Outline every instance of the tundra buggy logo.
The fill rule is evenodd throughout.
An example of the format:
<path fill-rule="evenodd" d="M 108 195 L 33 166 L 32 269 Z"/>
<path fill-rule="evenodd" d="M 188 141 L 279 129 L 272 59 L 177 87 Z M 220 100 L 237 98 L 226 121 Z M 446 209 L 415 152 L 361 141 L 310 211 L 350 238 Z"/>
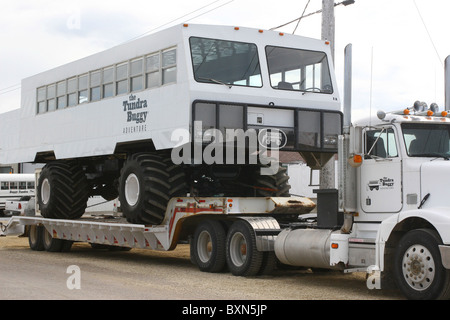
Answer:
<path fill-rule="evenodd" d="M 393 189 L 394 187 L 394 179 L 393 179 L 385 177 L 378 180 L 374 180 L 370 181 L 369 180 L 368 187 L 370 191 L 384 189 Z"/>
<path fill-rule="evenodd" d="M 130 95 L 128 100 L 127 101 L 123 101 L 123 111 L 127 113 L 127 122 L 134 122 L 137 124 L 141 124 L 146 122 L 148 111 L 144 111 L 141 109 L 146 109 L 148 105 L 147 104 L 147 100 L 141 100 L 138 97 L 136 101 L 136 95 Z"/>
<path fill-rule="evenodd" d="M 260 144 L 270 150 L 278 150 L 284 148 L 287 143 L 287 137 L 285 133 L 281 130 L 275 129 L 261 129 L 259 132 L 258 136 L 258 140 Z"/>

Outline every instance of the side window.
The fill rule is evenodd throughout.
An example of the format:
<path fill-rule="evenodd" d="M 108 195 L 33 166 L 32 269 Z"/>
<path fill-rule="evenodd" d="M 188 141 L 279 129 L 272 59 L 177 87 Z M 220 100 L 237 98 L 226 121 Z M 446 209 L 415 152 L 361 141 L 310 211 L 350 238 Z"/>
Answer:
<path fill-rule="evenodd" d="M 148 55 L 139 57 L 95 70 L 50 84 L 36 88 L 36 113 L 41 114 L 74 106 L 85 103 L 100 101 L 102 99 L 139 91 L 150 88 L 159 87 L 163 85 L 176 83 L 177 79 L 177 49 L 173 47 L 154 52 Z"/>
<path fill-rule="evenodd" d="M 1 182 L 1 190 L 9 190 L 9 182 Z"/>
<path fill-rule="evenodd" d="M 381 130 L 374 130 L 366 131 L 366 139 L 365 147 L 366 145 L 365 154 L 365 158 L 368 159 L 375 157 L 382 158 L 391 158 L 398 157 L 398 152 L 396 143 L 395 134 L 393 129 L 385 128 Z"/>

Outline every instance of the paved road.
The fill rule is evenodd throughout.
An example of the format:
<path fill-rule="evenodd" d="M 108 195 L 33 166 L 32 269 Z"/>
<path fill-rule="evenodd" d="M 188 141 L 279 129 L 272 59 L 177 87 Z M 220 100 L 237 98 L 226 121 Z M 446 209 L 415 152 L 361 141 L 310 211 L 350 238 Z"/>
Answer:
<path fill-rule="evenodd" d="M 66 253 L 55 253 L 30 251 L 26 238 L 8 237 L 0 237 L 0 300 L 15 299 L 51 299 L 72 300 L 85 299 L 94 300 L 127 299 L 174 300 L 326 300 L 330 299 L 349 300 L 380 300 L 403 299 L 398 292 L 393 291 L 367 290 L 364 273 L 344 274 L 337 272 L 314 273 L 310 270 L 277 270 L 273 275 L 255 278 L 235 277 L 228 273 L 214 274 L 200 272 L 189 260 L 189 249 L 187 245 L 182 245 L 172 252 L 159 252 L 135 249 L 127 252 L 115 252 L 93 249 L 87 244 L 74 244 L 71 251 Z M 68 267 L 74 265 L 79 268 L 79 272 L 67 273 Z M 71 288 L 80 283 L 80 288 L 68 289 L 68 281 Z"/>

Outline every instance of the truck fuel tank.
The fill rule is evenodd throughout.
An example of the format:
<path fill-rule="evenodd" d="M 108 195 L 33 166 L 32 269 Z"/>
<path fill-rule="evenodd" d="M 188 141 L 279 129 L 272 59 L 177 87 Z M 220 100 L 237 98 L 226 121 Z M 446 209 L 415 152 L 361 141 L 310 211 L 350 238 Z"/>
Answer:
<path fill-rule="evenodd" d="M 335 267 L 330 266 L 330 238 L 333 231 L 324 229 L 284 229 L 278 236 L 275 242 L 274 250 L 277 257 L 282 263 L 287 265 L 308 267 L 330 269 L 334 269 Z"/>

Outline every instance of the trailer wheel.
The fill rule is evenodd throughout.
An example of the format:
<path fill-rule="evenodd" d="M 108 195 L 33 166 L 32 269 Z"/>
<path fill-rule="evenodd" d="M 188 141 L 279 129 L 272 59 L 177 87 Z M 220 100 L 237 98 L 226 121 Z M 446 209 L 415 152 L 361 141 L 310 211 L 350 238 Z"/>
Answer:
<path fill-rule="evenodd" d="M 29 226 L 29 231 L 28 235 L 29 245 L 31 249 L 31 250 L 38 251 L 43 251 L 44 249 L 43 235 L 46 230 L 43 226 L 36 225 L 33 225 Z"/>
<path fill-rule="evenodd" d="M 249 223 L 242 220 L 238 220 L 232 224 L 228 232 L 226 246 L 226 258 L 228 267 L 232 274 L 236 276 L 253 276 L 257 275 L 261 268 L 263 259 L 263 252 L 258 251 L 256 245 L 256 237 Z"/>
<path fill-rule="evenodd" d="M 167 172 L 167 167 L 162 156 L 149 153 L 139 153 L 129 157 L 122 169 L 120 178 L 119 197 L 121 204 L 122 210 L 128 222 L 142 224 L 158 224 L 162 222 L 164 218 L 167 204 L 170 198 L 170 187 L 169 180 L 170 176 Z"/>
<path fill-rule="evenodd" d="M 87 179 L 81 167 L 73 162 L 67 161 L 58 161 L 47 164 L 42 170 L 38 181 L 37 190 L 37 199 L 42 216 L 47 218 L 68 219 L 76 219 L 81 217 L 84 213 L 87 205 L 87 201 L 89 193 Z"/>
<path fill-rule="evenodd" d="M 66 240 L 62 239 L 54 238 L 53 237 L 50 232 L 48 232 L 44 227 L 43 234 L 43 246 L 45 250 L 45 251 L 52 252 L 66 252 L 70 251 L 73 241 Z"/>
<path fill-rule="evenodd" d="M 395 255 L 394 266 L 394 276 L 398 286 L 403 293 L 408 299 L 419 300 L 448 299 L 450 296 L 450 270 L 446 270 L 443 266 L 438 246 L 442 244 L 440 237 L 435 231 L 427 229 L 420 229 L 411 231 L 404 235 L 399 244 Z"/>
<path fill-rule="evenodd" d="M 192 259 L 202 272 L 206 272 L 217 273 L 223 271 L 226 265 L 225 254 L 225 244 L 226 234 L 223 227 L 219 221 L 209 220 L 200 224 L 195 231 L 191 253 Z"/>

